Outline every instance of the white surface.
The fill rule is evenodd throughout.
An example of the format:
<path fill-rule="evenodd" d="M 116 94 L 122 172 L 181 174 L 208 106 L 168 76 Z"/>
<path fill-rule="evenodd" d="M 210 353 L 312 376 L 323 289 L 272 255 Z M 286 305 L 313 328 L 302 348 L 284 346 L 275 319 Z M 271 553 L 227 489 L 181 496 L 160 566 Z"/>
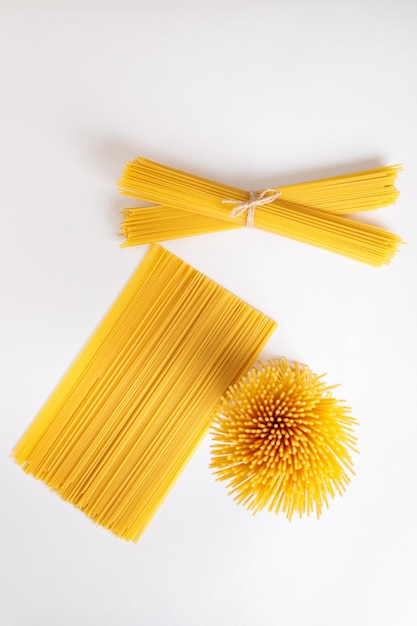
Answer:
<path fill-rule="evenodd" d="M 417 5 L 414 0 L 264 2 L 0 3 L 1 270 L 0 583 L 0 626 L 109 626 L 282 625 L 324 626 L 413 625 L 417 622 L 416 467 L 415 359 L 416 349 L 416 113 Z M 341 173 L 380 163 L 405 163 L 399 184 L 402 194 L 396 206 L 365 217 L 392 230 L 409 242 L 389 267 L 376 270 L 313 248 L 256 231 L 239 231 L 170 242 L 166 247 L 280 323 L 264 356 L 284 355 L 308 363 L 316 372 L 328 372 L 327 381 L 342 384 L 338 395 L 347 399 L 361 425 L 357 474 L 344 497 L 334 501 L 321 520 L 292 521 L 266 514 L 255 517 L 235 505 L 208 471 L 209 440 L 202 446 L 138 545 L 122 543 L 25 474 L 8 458 L 11 450 L 143 256 L 145 248 L 118 249 L 118 211 L 129 203 L 116 195 L 115 181 L 125 161 L 140 155 L 250 189 Z"/>

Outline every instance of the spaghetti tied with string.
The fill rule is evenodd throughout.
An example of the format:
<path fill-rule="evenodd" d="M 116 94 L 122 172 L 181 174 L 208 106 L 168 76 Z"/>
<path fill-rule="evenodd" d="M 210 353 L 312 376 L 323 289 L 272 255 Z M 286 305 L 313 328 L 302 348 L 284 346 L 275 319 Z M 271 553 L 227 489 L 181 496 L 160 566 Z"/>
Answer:
<path fill-rule="evenodd" d="M 256 207 L 268 204 L 272 202 L 280 196 L 280 191 L 271 188 L 261 191 L 250 191 L 248 200 L 245 202 L 241 202 L 237 200 L 228 199 L 222 200 L 223 204 L 237 204 L 230 213 L 233 219 L 245 213 L 246 213 L 246 227 L 253 228 L 254 224 L 255 213 Z"/>
<path fill-rule="evenodd" d="M 395 186 L 396 177 L 403 167 L 395 165 L 339 176 L 279 187 L 279 195 L 272 200 L 269 189 L 263 198 L 251 196 L 247 191 L 179 170 L 140 157 L 128 162 L 118 183 L 120 193 L 149 202 L 153 205 L 142 208 L 129 208 L 122 211 L 124 217 L 120 232 L 125 239 L 121 246 L 131 246 L 245 227 L 253 221 L 254 207 L 256 211 L 256 221 L 253 225 L 262 230 L 315 246 L 376 267 L 389 263 L 403 242 L 400 237 L 380 227 L 352 219 L 349 215 L 394 204 L 399 194 Z M 232 201 L 236 204 L 233 216 L 227 204 Z"/>

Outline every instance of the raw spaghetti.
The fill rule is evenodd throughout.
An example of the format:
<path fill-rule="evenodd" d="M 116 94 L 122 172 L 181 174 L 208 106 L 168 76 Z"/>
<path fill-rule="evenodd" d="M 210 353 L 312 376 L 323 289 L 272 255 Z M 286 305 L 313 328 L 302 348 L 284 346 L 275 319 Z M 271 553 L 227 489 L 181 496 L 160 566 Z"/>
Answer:
<path fill-rule="evenodd" d="M 276 326 L 274 322 L 156 244 L 150 250 L 114 304 L 13 452 L 14 459 L 29 474 L 40 480 L 95 521 L 123 539 L 137 541 L 163 501 L 209 427 L 209 421 L 219 399 L 229 386 L 251 366 Z"/>
<path fill-rule="evenodd" d="M 348 218 L 344 214 L 362 212 L 390 205 L 395 202 L 399 194 L 393 185 L 402 166 L 394 165 L 372 170 L 276 188 L 281 193 L 274 201 L 257 207 L 254 216 L 254 226 L 263 230 L 316 246 L 374 266 L 388 264 L 402 242 L 400 237 L 384 229 Z M 121 179 L 118 183 L 120 193 L 153 203 L 158 206 L 123 210 L 124 220 L 121 227 L 125 240 L 122 245 L 128 246 L 244 227 L 247 217 L 243 214 L 233 218 L 230 201 L 236 204 L 248 202 L 249 195 L 246 191 L 197 176 L 139 157 L 135 161 L 127 163 Z"/>
<path fill-rule="evenodd" d="M 290 520 L 295 513 L 300 516 L 314 512 L 319 517 L 323 509 L 336 494 L 342 494 L 350 480 L 349 474 L 353 472 L 351 452 L 356 451 L 355 420 L 350 414 L 350 409 L 332 395 L 332 388 L 323 381 L 323 377 L 312 373 L 307 366 L 289 362 L 285 359 L 277 359 L 260 363 L 228 390 L 217 409 L 212 429 L 213 438 L 211 466 L 218 480 L 226 482 L 230 492 L 238 503 L 243 504 L 254 513 L 265 508 L 276 513 L 283 511 Z"/>

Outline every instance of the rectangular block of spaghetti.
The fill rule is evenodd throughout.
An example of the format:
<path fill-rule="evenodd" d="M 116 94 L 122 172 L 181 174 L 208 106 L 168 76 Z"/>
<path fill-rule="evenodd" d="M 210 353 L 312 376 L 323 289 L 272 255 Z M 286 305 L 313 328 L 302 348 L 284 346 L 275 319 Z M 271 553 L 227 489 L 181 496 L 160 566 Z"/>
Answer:
<path fill-rule="evenodd" d="M 232 383 L 249 369 L 276 326 L 274 322 L 161 247 L 154 244 L 106 316 L 14 450 L 13 456 L 27 473 L 41 480 L 64 499 L 80 509 L 95 521 L 123 539 L 137 541 L 168 493 L 205 434 L 218 400 Z"/>

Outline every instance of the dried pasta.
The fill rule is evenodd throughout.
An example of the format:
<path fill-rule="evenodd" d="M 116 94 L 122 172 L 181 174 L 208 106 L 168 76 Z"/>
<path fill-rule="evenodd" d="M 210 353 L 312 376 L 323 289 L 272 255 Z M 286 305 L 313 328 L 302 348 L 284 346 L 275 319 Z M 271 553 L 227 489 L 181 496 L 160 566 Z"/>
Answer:
<path fill-rule="evenodd" d="M 394 165 L 372 170 L 276 188 L 281 194 L 274 201 L 256 208 L 254 225 L 258 228 L 316 246 L 374 266 L 380 266 L 389 263 L 402 242 L 401 238 L 384 229 L 348 218 L 344 214 L 368 211 L 394 203 L 399 195 L 393 184 L 402 166 Z M 197 176 L 139 157 L 135 161 L 128 163 L 118 184 L 120 193 L 154 203 L 158 206 L 125 210 L 121 229 L 125 239 L 123 246 L 136 245 L 222 230 L 240 228 L 246 225 L 246 216 L 231 217 L 231 206 L 224 201 L 233 201 L 237 204 L 248 200 L 249 195 L 246 191 Z"/>
<path fill-rule="evenodd" d="M 161 504 L 209 427 L 210 418 L 221 396 L 231 384 L 250 367 L 276 326 L 274 322 L 159 246 L 154 244 L 80 354 L 13 451 L 14 460 L 29 474 L 40 480 L 95 521 L 125 540 L 137 541 Z"/>
<path fill-rule="evenodd" d="M 231 386 L 220 402 L 213 421 L 212 468 L 218 480 L 225 481 L 236 502 L 245 506 L 254 513 L 266 508 L 276 513 L 283 512 L 290 520 L 295 513 L 301 516 L 315 512 L 318 518 L 337 492 L 340 496 L 350 481 L 349 474 L 353 472 L 351 452 L 357 452 L 354 428 L 357 424 L 344 402 L 336 399 L 322 377 L 312 373 L 308 367 L 282 358 L 259 363 L 235 384 Z"/>
<path fill-rule="evenodd" d="M 123 210 L 124 220 L 120 227 L 125 238 L 122 247 L 127 247 L 149 243 L 155 243 L 183 237 L 209 233 L 221 230 L 231 230 L 239 227 L 236 223 L 225 222 L 200 214 L 196 214 L 165 205 L 156 207 L 132 208 Z"/>

